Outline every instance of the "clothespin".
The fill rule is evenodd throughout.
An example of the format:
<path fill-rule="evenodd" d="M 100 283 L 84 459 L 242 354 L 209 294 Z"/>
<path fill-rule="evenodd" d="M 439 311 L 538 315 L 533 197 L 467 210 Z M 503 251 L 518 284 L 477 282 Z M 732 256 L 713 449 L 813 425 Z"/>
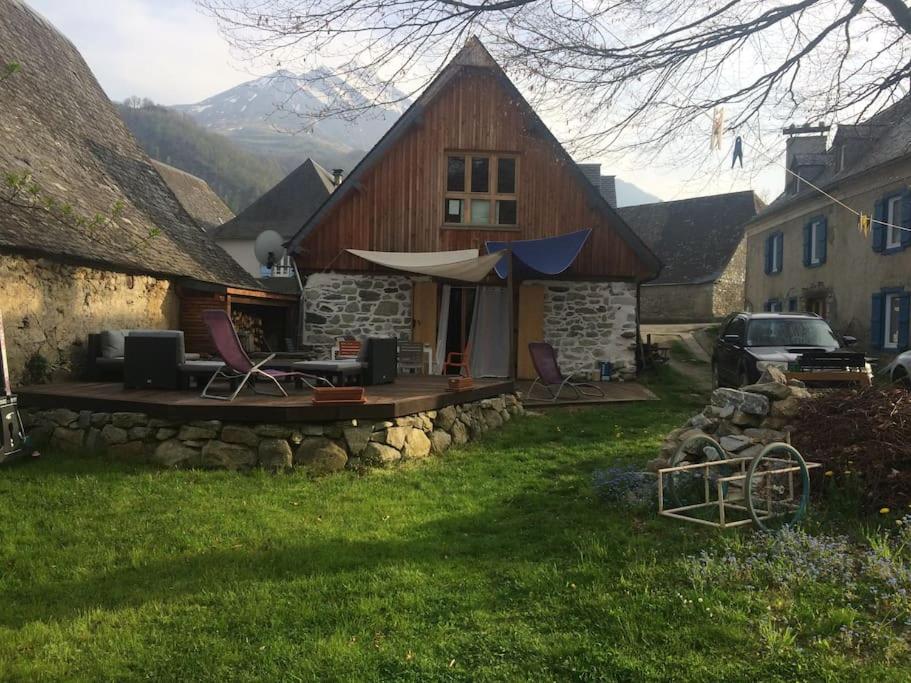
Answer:
<path fill-rule="evenodd" d="M 724 122 L 724 107 L 717 107 L 713 113 L 710 146 L 710 150 L 720 150 L 722 145 Z"/>
<path fill-rule="evenodd" d="M 871 217 L 863 213 L 860 213 L 858 219 L 858 228 L 864 237 L 868 237 L 871 229 Z"/>

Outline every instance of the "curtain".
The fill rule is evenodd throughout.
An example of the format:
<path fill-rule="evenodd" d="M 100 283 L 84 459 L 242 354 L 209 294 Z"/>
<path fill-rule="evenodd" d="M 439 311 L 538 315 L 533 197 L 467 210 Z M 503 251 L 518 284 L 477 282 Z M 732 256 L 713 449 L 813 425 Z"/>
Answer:
<path fill-rule="evenodd" d="M 446 345 L 448 333 L 448 327 L 451 291 L 451 286 L 445 283 L 441 288 L 441 299 L 438 314 L 438 323 L 437 338 L 434 362 L 434 367 L 436 372 L 442 374 L 442 370 L 446 357 Z"/>
<path fill-rule="evenodd" d="M 510 323 L 510 311 L 509 290 L 504 287 L 478 287 L 475 302 L 472 326 L 469 335 L 470 357 L 470 369 L 473 377 L 509 377 Z"/>

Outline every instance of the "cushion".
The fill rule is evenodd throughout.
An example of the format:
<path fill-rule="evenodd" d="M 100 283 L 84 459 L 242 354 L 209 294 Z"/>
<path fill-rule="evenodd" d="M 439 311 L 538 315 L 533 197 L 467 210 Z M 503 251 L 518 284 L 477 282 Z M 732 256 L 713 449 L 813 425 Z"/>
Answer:
<path fill-rule="evenodd" d="M 184 335 L 183 331 L 177 330 L 134 330 L 127 332 L 127 336 L 139 338 L 168 339 L 177 339 L 177 363 L 182 363 L 186 360 L 184 350 Z"/>
<path fill-rule="evenodd" d="M 124 355 L 124 340 L 129 331 L 123 330 L 105 330 L 100 333 L 100 341 L 101 357 L 106 358 L 122 358 Z"/>
<path fill-rule="evenodd" d="M 293 363 L 292 368 L 299 371 L 322 372 L 332 373 L 353 374 L 359 372 L 364 368 L 365 364 L 355 360 L 341 360 L 337 361 L 301 361 Z"/>

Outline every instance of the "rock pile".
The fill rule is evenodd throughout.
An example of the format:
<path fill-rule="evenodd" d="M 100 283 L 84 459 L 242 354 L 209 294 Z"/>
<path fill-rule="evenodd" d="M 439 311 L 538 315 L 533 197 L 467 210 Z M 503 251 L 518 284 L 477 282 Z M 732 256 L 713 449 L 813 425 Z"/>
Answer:
<path fill-rule="evenodd" d="M 276 471 L 300 466 L 317 475 L 340 470 L 382 466 L 425 457 L 432 453 L 442 454 L 453 444 L 463 444 L 523 413 L 524 409 L 517 394 L 503 394 L 498 397 L 399 417 L 386 421 L 351 420 L 322 423 L 276 423 L 260 424 L 224 423 L 218 420 L 179 422 L 151 417 L 144 413 L 74 411 L 63 408 L 38 411 L 23 410 L 23 422 L 37 445 L 57 452 L 106 454 L 114 457 L 152 462 L 167 467 L 192 467 L 239 470 L 257 466 Z"/>
<path fill-rule="evenodd" d="M 738 456 L 753 457 L 767 444 L 785 440 L 799 411 L 801 401 L 811 395 L 802 382 L 795 380 L 788 381 L 782 371 L 772 368 L 764 372 L 758 383 L 737 389 L 719 388 L 713 392 L 710 403 L 702 412 L 694 416 L 683 426 L 668 434 L 661 447 L 660 455 L 649 462 L 648 467 L 653 471 L 666 467 L 682 443 L 695 436 L 706 435 L 716 439 L 725 450 Z"/>

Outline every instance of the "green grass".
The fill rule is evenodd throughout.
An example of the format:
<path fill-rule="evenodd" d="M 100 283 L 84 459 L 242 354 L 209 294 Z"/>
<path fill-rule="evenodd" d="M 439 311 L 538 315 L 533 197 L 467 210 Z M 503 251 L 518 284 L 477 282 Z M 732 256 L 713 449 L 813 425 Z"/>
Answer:
<path fill-rule="evenodd" d="M 706 361 L 700 357 L 696 356 L 686 344 L 678 339 L 672 342 L 670 349 L 670 354 L 672 358 L 681 362 L 697 365 L 706 365 Z"/>
<path fill-rule="evenodd" d="M 0 680 L 619 680 L 900 680 L 906 669 L 842 653 L 804 647 L 812 632 L 837 618 L 838 596 L 792 606 L 808 614 L 806 631 L 775 630 L 767 614 L 779 597 L 748 589 L 696 590 L 679 566 L 683 558 L 716 545 L 721 534 L 602 503 L 591 492 L 594 469 L 652 458 L 662 435 L 700 407 L 704 397 L 685 393 L 686 382 L 665 369 L 651 385 L 664 401 L 569 411 L 553 411 L 516 420 L 479 442 L 412 467 L 312 480 L 301 474 L 165 471 L 87 459 L 49 456 L 0 471 Z"/>

